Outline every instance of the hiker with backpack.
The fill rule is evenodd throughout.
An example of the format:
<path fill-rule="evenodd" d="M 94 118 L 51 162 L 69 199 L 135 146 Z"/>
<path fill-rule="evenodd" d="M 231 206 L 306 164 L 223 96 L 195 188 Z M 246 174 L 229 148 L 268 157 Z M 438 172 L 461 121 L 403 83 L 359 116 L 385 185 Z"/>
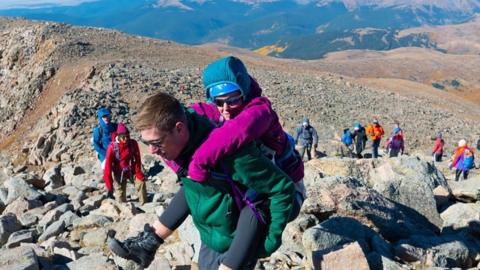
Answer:
<path fill-rule="evenodd" d="M 354 130 L 351 135 L 352 138 L 355 146 L 355 154 L 358 159 L 363 158 L 362 153 L 366 146 L 367 138 L 366 132 L 364 127 L 357 120 L 354 124 Z"/>
<path fill-rule="evenodd" d="M 204 70 L 202 75 L 207 103 L 201 102 L 190 105 L 197 113 L 210 119 L 216 128 L 198 148 L 193 155 L 188 168 L 188 175 L 193 181 L 204 182 L 209 176 L 208 169 L 217 165 L 224 157 L 234 153 L 246 144 L 256 140 L 263 154 L 271 160 L 293 180 L 297 192 L 291 217 L 291 221 L 297 217 L 306 195 L 303 179 L 304 175 L 304 165 L 297 150 L 292 137 L 283 130 L 276 113 L 273 109 L 270 100 L 266 97 L 261 96 L 262 90 L 256 80 L 250 76 L 243 62 L 235 57 L 229 56 L 217 60 L 209 64 Z"/>
<path fill-rule="evenodd" d="M 456 171 L 455 176 L 455 181 L 459 181 L 461 175 L 463 174 L 463 179 L 466 180 L 468 176 L 469 170 L 474 167 L 474 153 L 472 149 L 467 145 L 466 140 L 463 139 L 458 142 L 458 147 L 455 152 L 452 163 L 448 166 L 451 168 L 455 168 Z"/>
<path fill-rule="evenodd" d="M 138 144 L 135 140 L 130 138 L 129 130 L 123 123 L 119 123 L 116 132 L 112 134 L 112 141 L 107 149 L 105 160 L 104 179 L 107 190 L 107 198 L 113 198 L 113 194 L 115 191 L 115 200 L 122 202 L 126 202 L 126 187 L 128 182 L 133 182 L 138 195 L 139 201 L 143 206 L 147 201 L 147 197 L 145 181 L 145 177 L 142 171 L 140 153 Z"/>
<path fill-rule="evenodd" d="M 395 121 L 393 130 L 392 131 L 387 141 L 386 148 L 389 155 L 389 157 L 396 157 L 400 154 L 401 155 L 403 155 L 404 149 L 404 137 L 402 129 L 400 127 L 399 122 Z"/>
<path fill-rule="evenodd" d="M 372 122 L 372 123 L 367 126 L 366 132 L 372 142 L 372 158 L 377 158 L 378 156 L 378 149 L 380 145 L 383 134 L 384 136 L 384 131 L 383 127 L 379 124 L 378 118 L 374 118 Z"/>
<path fill-rule="evenodd" d="M 432 151 L 433 162 L 441 162 L 443 154 L 444 146 L 445 143 L 440 132 L 439 131 L 436 135 L 436 139 Z"/>
<path fill-rule="evenodd" d="M 165 93 L 159 93 L 148 98 L 141 106 L 135 121 L 136 128 L 140 131 L 143 142 L 148 145 L 148 151 L 161 157 L 177 174 L 182 185 L 159 219 L 151 226 L 147 224 L 139 235 L 120 241 L 114 238 L 108 238 L 108 246 L 114 254 L 136 262 L 146 268 L 154 258 L 157 250 L 167 237 L 173 233 L 190 214 L 200 235 L 201 247 L 199 257 L 199 269 L 254 269 L 257 259 L 271 255 L 281 244 L 282 233 L 288 221 L 295 195 L 294 184 L 288 176 L 262 154 L 254 142 L 248 143 L 234 153 L 224 157 L 215 167 L 209 168 L 209 178 L 202 182 L 194 181 L 187 176 L 188 164 L 196 150 L 214 129 L 213 124 L 206 118 L 198 115 L 191 109 L 185 109 L 176 98 Z M 244 200 L 245 192 L 250 189 L 256 191 L 257 201 Z M 243 207 L 248 202 L 250 207 Z M 257 228 L 252 234 L 252 227 Z"/>
<path fill-rule="evenodd" d="M 353 141 L 352 134 L 349 128 L 347 128 L 343 130 L 343 132 L 341 140 L 343 144 L 341 156 L 344 157 L 353 157 Z"/>
<path fill-rule="evenodd" d="M 93 129 L 92 140 L 92 144 L 94 148 L 101 163 L 101 168 L 104 169 L 105 165 L 105 158 L 107 149 L 110 144 L 111 140 L 111 135 L 115 132 L 117 128 L 117 124 L 112 121 L 111 113 L 108 108 L 100 108 L 97 112 L 98 122 L 99 122 L 98 126 Z"/>
<path fill-rule="evenodd" d="M 295 143 L 296 145 L 300 140 L 301 149 L 300 153 L 302 160 L 303 160 L 305 152 L 307 152 L 307 156 L 308 160 L 311 160 L 311 157 L 312 145 L 315 152 L 318 146 L 318 137 L 317 132 L 314 127 L 310 125 L 309 118 L 305 117 L 302 123 L 302 125 L 296 128 Z"/>

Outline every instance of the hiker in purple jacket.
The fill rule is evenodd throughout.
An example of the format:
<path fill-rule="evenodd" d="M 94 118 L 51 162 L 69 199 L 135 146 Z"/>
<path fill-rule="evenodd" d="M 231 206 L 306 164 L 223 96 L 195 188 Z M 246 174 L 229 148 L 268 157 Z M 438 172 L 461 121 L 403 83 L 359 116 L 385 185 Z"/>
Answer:
<path fill-rule="evenodd" d="M 191 179 L 201 182 L 208 179 L 209 173 L 208 168 L 214 167 L 216 163 L 224 157 L 234 153 L 244 145 L 255 140 L 261 142 L 261 149 L 267 157 L 271 159 L 294 181 L 297 192 L 296 201 L 292 210 L 291 221 L 298 215 L 305 196 L 305 189 L 303 184 L 304 170 L 303 163 L 298 153 L 295 149 L 293 138 L 284 132 L 276 113 L 272 108 L 269 99 L 261 96 L 262 90 L 256 81 L 248 73 L 243 63 L 237 58 L 230 56 L 216 61 L 207 66 L 203 73 L 203 81 L 206 92 L 208 103 L 196 103 L 191 106 L 196 112 L 209 118 L 218 128 L 212 131 L 207 139 L 196 151 L 193 156 L 188 168 L 188 174 Z"/>

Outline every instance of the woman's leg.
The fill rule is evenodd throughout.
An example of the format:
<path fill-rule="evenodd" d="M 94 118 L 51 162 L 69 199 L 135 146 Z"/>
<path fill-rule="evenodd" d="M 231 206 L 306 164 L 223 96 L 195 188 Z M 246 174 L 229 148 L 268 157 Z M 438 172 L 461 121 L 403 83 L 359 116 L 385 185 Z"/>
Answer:
<path fill-rule="evenodd" d="M 456 169 L 455 177 L 455 181 L 459 181 L 459 179 L 462 173 L 462 171 L 458 169 Z"/>
<path fill-rule="evenodd" d="M 233 269 L 247 269 L 249 265 L 253 264 L 254 267 L 257 260 L 256 250 L 263 241 L 261 240 L 263 235 L 264 235 L 265 225 L 260 222 L 255 215 L 255 213 L 247 206 L 242 209 L 237 225 L 234 239 L 228 251 L 223 254 L 221 263 Z"/>

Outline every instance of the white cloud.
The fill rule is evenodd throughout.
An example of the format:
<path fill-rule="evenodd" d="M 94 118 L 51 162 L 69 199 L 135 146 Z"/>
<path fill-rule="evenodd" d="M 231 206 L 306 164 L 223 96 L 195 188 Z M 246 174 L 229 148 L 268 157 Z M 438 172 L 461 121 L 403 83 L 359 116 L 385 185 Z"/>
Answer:
<path fill-rule="evenodd" d="M 0 0 L 0 9 L 6 10 L 4 9 L 25 8 L 39 8 L 43 7 L 64 6 L 73 6 L 78 5 L 85 2 L 94 2 L 100 0 Z"/>

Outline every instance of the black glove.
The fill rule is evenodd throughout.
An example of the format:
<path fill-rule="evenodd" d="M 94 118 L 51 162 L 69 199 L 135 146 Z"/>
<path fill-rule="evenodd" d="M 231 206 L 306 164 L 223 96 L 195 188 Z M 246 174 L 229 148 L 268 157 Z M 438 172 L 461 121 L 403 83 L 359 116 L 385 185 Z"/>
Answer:
<path fill-rule="evenodd" d="M 111 190 L 107 192 L 107 198 L 110 199 L 114 199 L 113 190 Z"/>

